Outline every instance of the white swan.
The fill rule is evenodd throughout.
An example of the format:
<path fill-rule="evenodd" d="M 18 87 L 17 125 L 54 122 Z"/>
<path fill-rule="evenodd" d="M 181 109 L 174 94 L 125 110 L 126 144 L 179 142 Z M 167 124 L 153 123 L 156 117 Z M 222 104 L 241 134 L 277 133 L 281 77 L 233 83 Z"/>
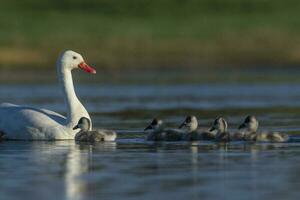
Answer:
<path fill-rule="evenodd" d="M 81 55 L 73 51 L 69 50 L 63 53 L 58 60 L 57 65 L 57 72 L 59 81 L 63 91 L 65 103 L 67 108 L 67 118 L 59 114 L 49 110 L 16 105 L 8 103 L 4 103 L 0 104 L 0 131 L 5 139 L 30 140 L 51 140 L 74 139 L 75 135 L 79 130 L 73 130 L 73 128 L 78 122 L 81 117 L 85 117 L 90 119 L 90 116 L 75 94 L 71 71 L 74 69 L 80 68 L 89 73 L 95 74 L 96 70 L 86 64 Z"/>

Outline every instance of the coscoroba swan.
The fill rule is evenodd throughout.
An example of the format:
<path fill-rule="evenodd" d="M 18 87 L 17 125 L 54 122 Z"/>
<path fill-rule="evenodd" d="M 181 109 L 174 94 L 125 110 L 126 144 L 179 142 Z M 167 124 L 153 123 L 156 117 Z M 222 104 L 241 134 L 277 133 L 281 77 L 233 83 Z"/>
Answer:
<path fill-rule="evenodd" d="M 74 139 L 75 135 L 80 130 L 73 130 L 73 128 L 78 122 L 81 117 L 87 117 L 90 121 L 90 116 L 84 107 L 80 102 L 77 97 L 74 89 L 71 71 L 74 69 L 80 68 L 89 73 L 95 74 L 96 70 L 86 64 L 82 56 L 74 51 L 68 50 L 63 53 L 58 60 L 57 65 L 57 72 L 59 81 L 63 91 L 65 103 L 67 108 L 67 116 L 65 117 L 59 114 L 49 110 L 16 105 L 8 103 L 4 103 L 0 104 L 0 131 L 5 139 L 30 140 L 51 140 Z"/>
<path fill-rule="evenodd" d="M 90 128 L 91 123 L 89 119 L 84 117 L 83 117 L 79 120 L 78 124 L 72 129 L 80 129 L 81 131 L 76 134 L 75 139 L 76 141 L 83 142 L 98 142 L 111 141 L 115 141 L 117 137 L 117 135 L 115 131 L 102 129 L 94 130 L 91 131 Z"/>
<path fill-rule="evenodd" d="M 183 123 L 179 126 L 179 129 L 184 130 L 185 134 L 184 135 L 183 140 L 192 141 L 201 140 L 202 138 L 202 136 L 203 130 L 199 130 L 198 127 L 198 121 L 196 117 L 197 116 L 190 115 L 192 116 L 187 116 Z"/>
<path fill-rule="evenodd" d="M 251 141 L 255 140 L 255 139 L 259 124 L 258 121 L 255 116 L 251 115 L 247 116 L 242 124 L 238 127 L 238 131 L 233 134 L 233 139 L 236 140 L 244 140 Z"/>
<path fill-rule="evenodd" d="M 163 121 L 155 118 L 152 121 L 144 130 L 144 131 L 146 134 L 146 140 L 151 141 L 178 141 L 182 140 L 184 132 L 182 130 L 178 129 L 176 129 L 166 128 Z"/>
<path fill-rule="evenodd" d="M 216 118 L 213 124 L 213 125 L 210 130 L 211 132 L 216 131 L 216 136 L 215 141 L 220 142 L 229 142 L 230 140 L 230 133 L 227 131 L 228 125 L 225 119 L 221 117 L 217 117 L 219 118 Z"/>
<path fill-rule="evenodd" d="M 288 142 L 290 138 L 288 134 L 279 132 L 265 131 L 258 131 L 258 125 L 259 123 L 257 119 L 253 116 L 248 116 L 240 127 L 240 128 L 244 128 L 246 131 L 243 138 L 246 141 L 268 142 Z"/>

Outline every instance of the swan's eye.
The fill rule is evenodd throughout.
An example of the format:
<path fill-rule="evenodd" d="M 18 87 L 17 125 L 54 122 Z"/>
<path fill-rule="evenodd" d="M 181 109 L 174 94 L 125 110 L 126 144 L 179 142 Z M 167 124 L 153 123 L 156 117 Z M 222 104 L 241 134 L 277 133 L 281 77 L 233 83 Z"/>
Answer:
<path fill-rule="evenodd" d="M 73 56 L 74 61 L 76 59 L 78 58 L 75 56 Z"/>

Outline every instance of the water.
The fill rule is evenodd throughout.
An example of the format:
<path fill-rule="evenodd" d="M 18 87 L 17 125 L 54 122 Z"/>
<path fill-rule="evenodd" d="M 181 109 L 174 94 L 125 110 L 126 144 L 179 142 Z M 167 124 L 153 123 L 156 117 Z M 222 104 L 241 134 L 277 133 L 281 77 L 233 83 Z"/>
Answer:
<path fill-rule="evenodd" d="M 208 127 L 216 116 L 224 116 L 233 131 L 248 113 L 259 117 L 261 129 L 287 132 L 296 138 L 300 133 L 300 85 L 295 78 L 300 72 L 296 70 L 288 73 L 284 70 L 276 73 L 264 73 L 267 81 L 252 82 L 243 72 L 239 77 L 247 77 L 242 80 L 217 81 L 207 80 L 198 82 L 190 79 L 191 74 L 181 74 L 176 80 L 166 81 L 164 75 L 156 73 L 156 83 L 146 80 L 106 82 L 102 83 L 82 81 L 76 85 L 78 95 L 92 116 L 94 127 L 112 128 L 121 133 L 117 142 L 93 144 L 79 144 L 72 141 L 44 142 L 0 142 L 0 199 L 88 199 L 219 199 L 299 199 L 300 145 L 297 141 L 289 143 L 261 143 L 251 144 L 236 142 L 225 145 L 211 142 L 163 142 L 159 143 L 145 142 L 141 131 L 153 117 L 164 118 L 168 125 L 176 127 L 189 114 L 197 115 L 201 126 Z M 48 82 L 41 85 L 34 83 L 18 83 L 0 84 L 0 102 L 9 102 L 47 108 L 62 113 L 66 110 L 56 84 Z M 272 81 L 282 74 L 286 78 L 276 82 Z M 261 72 L 254 71 L 251 76 L 257 75 L 255 81 Z"/>

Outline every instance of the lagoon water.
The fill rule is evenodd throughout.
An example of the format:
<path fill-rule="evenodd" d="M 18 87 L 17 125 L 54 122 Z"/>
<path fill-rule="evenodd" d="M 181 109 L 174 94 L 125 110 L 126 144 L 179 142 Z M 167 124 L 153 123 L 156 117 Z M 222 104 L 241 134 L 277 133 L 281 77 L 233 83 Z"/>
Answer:
<path fill-rule="evenodd" d="M 300 199 L 300 143 L 297 135 L 300 134 L 300 84 L 295 77 L 300 76 L 300 71 L 294 70 L 290 72 L 284 69 L 276 73 L 252 72 L 250 76 L 257 75 L 255 81 L 241 73 L 243 80 L 208 81 L 190 81 L 189 76 L 197 78 L 195 74 L 178 73 L 179 79 L 164 82 L 166 76 L 153 72 L 150 77 L 155 77 L 155 81 L 133 81 L 112 83 L 108 81 L 103 83 L 83 81 L 76 85 L 78 95 L 92 116 L 94 127 L 112 128 L 118 131 L 119 137 L 116 142 L 95 144 L 77 143 L 73 141 L 42 142 L 0 141 L 0 199 L 141 199 Z M 218 144 L 211 142 L 144 142 L 142 130 L 153 117 L 161 117 L 171 126 L 176 127 L 189 114 L 197 115 L 201 126 L 208 127 L 215 117 L 222 116 L 226 118 L 233 132 L 247 114 L 255 114 L 260 121 L 261 129 L 282 131 L 293 135 L 294 140 L 289 143 L 249 143 L 237 142 L 226 144 Z M 47 108 L 61 113 L 65 111 L 62 97 L 55 82 L 43 83 L 18 83 L 0 84 L 0 102 L 9 102 Z M 278 76 L 286 78 L 274 82 Z"/>

